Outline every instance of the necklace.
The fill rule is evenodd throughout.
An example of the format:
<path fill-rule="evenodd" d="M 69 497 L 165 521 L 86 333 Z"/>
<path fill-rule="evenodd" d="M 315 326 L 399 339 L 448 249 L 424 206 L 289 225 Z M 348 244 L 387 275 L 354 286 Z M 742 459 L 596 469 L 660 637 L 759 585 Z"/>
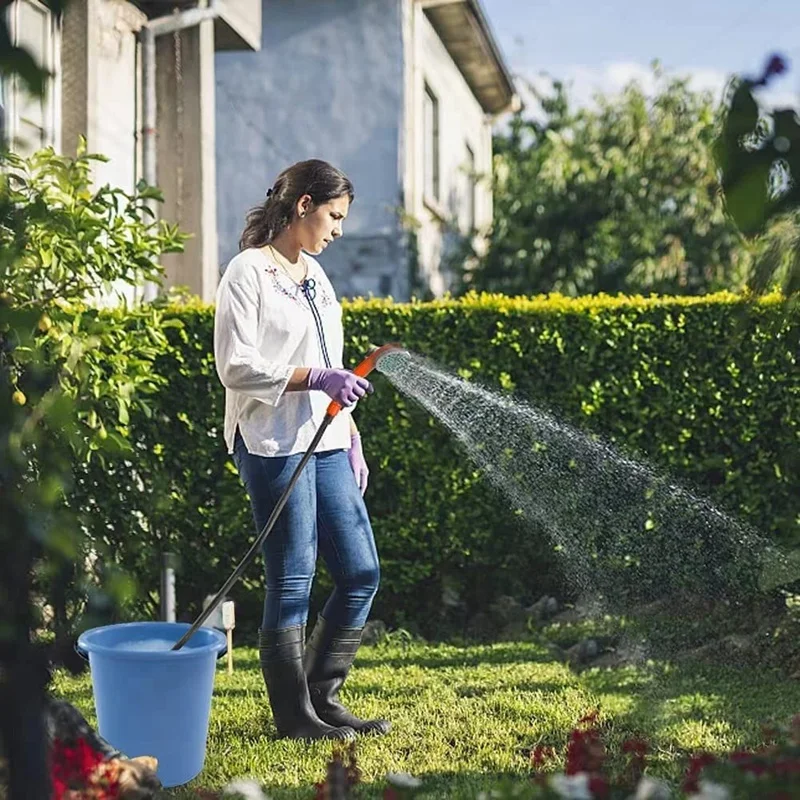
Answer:
<path fill-rule="evenodd" d="M 307 279 L 308 273 L 308 263 L 301 252 L 298 260 L 298 264 L 302 263 L 303 267 L 303 274 L 299 281 L 296 277 L 296 273 L 292 271 L 298 265 L 293 265 L 284 257 L 270 244 L 267 244 L 272 254 L 275 261 L 294 282 L 300 285 Z"/>

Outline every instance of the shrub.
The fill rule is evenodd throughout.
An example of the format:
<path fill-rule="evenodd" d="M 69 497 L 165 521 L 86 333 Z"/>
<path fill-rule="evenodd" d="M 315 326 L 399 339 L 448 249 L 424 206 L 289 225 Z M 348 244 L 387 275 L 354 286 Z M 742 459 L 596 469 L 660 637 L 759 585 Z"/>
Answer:
<path fill-rule="evenodd" d="M 640 455 L 711 497 L 723 508 L 786 546 L 798 546 L 798 493 L 795 485 L 800 391 L 797 381 L 798 309 L 775 295 L 756 301 L 724 294 L 699 298 L 516 298 L 472 295 L 458 301 L 400 304 L 378 300 L 345 303 L 346 363 L 356 365 L 372 343 L 396 341 L 471 380 L 548 409 L 579 428 L 600 434 L 628 454 Z M 564 587 L 550 541 L 534 528 L 521 526 L 509 502 L 490 488 L 447 431 L 412 400 L 395 391 L 383 375 L 372 374 L 378 391 L 356 411 L 372 473 L 368 496 L 384 572 L 373 615 L 394 624 L 429 633 L 464 621 L 499 593 L 531 598 Z M 165 310 L 165 318 L 181 320 L 181 328 L 166 330 L 170 345 L 154 366 L 164 386 L 148 400 L 149 414 L 135 413 L 128 429 L 133 453 L 103 469 L 90 465 L 81 477 L 76 501 L 93 515 L 93 529 L 140 584 L 142 592 L 132 614 L 149 615 L 156 610 L 160 552 L 176 551 L 183 561 L 178 580 L 178 606 L 191 617 L 206 594 L 215 592 L 246 550 L 255 535 L 246 496 L 222 442 L 223 393 L 215 372 L 212 351 L 213 308 L 196 303 Z M 260 615 L 263 584 L 260 564 L 254 564 L 233 592 L 244 627 Z M 322 577 L 317 597 L 330 585 Z M 117 311 L 119 325 L 132 324 Z"/>

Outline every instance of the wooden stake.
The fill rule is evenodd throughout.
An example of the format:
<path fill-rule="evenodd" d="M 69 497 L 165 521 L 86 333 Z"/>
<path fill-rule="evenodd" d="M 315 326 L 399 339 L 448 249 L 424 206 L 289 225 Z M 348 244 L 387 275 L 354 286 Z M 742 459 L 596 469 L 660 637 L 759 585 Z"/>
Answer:
<path fill-rule="evenodd" d="M 235 626 L 235 606 L 233 601 L 225 601 L 222 605 L 222 622 L 225 629 L 227 638 L 227 662 L 228 674 L 233 674 L 233 630 Z"/>

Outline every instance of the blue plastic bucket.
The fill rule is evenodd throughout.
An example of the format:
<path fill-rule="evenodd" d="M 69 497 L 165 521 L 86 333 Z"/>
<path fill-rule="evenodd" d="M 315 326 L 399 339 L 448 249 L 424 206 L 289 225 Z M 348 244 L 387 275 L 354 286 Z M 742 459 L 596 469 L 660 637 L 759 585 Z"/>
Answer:
<path fill-rule="evenodd" d="M 78 637 L 77 650 L 89 660 L 99 734 L 128 757 L 147 755 L 158 758 L 158 776 L 165 788 L 183 784 L 198 776 L 204 764 L 217 657 L 226 653 L 226 636 L 212 628 L 200 627 L 180 650 L 174 651 L 170 649 L 191 626 L 187 623 L 153 622 L 136 622 L 99 627 L 85 631 Z"/>

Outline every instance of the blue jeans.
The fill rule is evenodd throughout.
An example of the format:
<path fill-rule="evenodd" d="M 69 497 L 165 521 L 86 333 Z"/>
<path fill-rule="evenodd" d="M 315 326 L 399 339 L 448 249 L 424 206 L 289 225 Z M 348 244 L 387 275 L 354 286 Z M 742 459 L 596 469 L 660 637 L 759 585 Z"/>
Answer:
<path fill-rule="evenodd" d="M 379 585 L 380 573 L 377 551 L 367 511 L 345 449 L 314 453 L 303 470 L 263 547 L 267 591 L 264 604 L 263 628 L 280 629 L 307 623 L 311 589 L 316 567 L 318 548 L 334 582 L 334 588 L 321 614 L 331 626 L 358 627 L 364 626 Z M 234 449 L 234 460 L 250 498 L 256 530 L 260 533 L 304 454 L 279 457 L 266 457 L 250 454 L 237 431 Z"/>

